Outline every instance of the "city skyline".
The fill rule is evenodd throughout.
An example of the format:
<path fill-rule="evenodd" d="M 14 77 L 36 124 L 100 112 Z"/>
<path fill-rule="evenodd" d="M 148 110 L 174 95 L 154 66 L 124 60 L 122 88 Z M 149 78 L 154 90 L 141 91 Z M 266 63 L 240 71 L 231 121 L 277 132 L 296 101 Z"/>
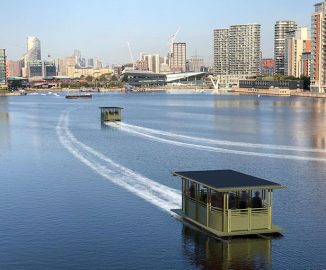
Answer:
<path fill-rule="evenodd" d="M 34 0 L 27 3 L 15 0 L 10 2 L 3 3 L 4 23 L 4 32 L 1 47 L 6 48 L 8 59 L 18 60 L 26 51 L 26 36 L 35 36 L 41 39 L 43 59 L 49 54 L 56 58 L 71 55 L 72 50 L 78 48 L 87 59 L 97 57 L 107 64 L 116 64 L 130 62 L 127 42 L 129 42 L 135 59 L 138 59 L 140 52 L 155 53 L 165 56 L 168 51 L 168 37 L 181 27 L 176 42 L 187 42 L 187 58 L 198 52 L 198 55 L 204 57 L 205 61 L 212 65 L 213 55 L 213 30 L 231 25 L 256 22 L 262 25 L 262 47 L 263 57 L 273 57 L 274 24 L 278 20 L 295 20 L 299 26 L 310 26 L 310 15 L 313 10 L 313 5 L 321 1 L 309 0 L 289 1 L 285 3 L 279 0 L 273 1 L 273 5 L 267 8 L 258 0 L 253 0 L 248 3 L 237 1 L 221 3 L 208 0 L 200 5 L 194 1 L 179 1 L 175 3 L 169 0 L 162 2 L 143 1 L 141 6 L 135 1 L 128 0 L 121 3 L 109 3 L 102 1 L 93 1 L 91 7 L 84 1 L 74 1 L 67 3 L 60 0 L 50 7 L 46 6 L 40 1 Z M 12 14 L 15 10 L 15 17 L 20 19 L 13 19 Z"/>

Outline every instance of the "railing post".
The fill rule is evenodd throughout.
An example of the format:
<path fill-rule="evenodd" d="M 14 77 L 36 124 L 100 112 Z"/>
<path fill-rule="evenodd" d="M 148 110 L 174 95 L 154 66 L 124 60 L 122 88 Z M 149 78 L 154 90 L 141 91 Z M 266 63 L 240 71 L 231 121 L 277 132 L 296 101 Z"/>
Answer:
<path fill-rule="evenodd" d="M 206 207 L 207 213 L 206 222 L 206 226 L 209 227 L 209 218 L 211 210 L 211 189 L 209 188 L 207 188 L 207 192 Z"/>
<path fill-rule="evenodd" d="M 200 211 L 198 211 L 199 197 L 198 199 L 199 195 L 199 184 L 195 183 L 195 218 L 197 222 L 199 220 L 198 216 L 198 212 Z"/>
<path fill-rule="evenodd" d="M 269 190 L 268 193 L 269 193 L 268 196 L 269 194 L 268 199 L 269 201 L 268 206 L 268 211 L 269 209 L 268 213 L 269 221 L 268 225 L 270 230 L 272 227 L 272 204 L 273 190 Z"/>
<path fill-rule="evenodd" d="M 232 210 L 229 209 L 228 212 L 228 233 L 232 232 L 231 231 L 231 220 Z"/>
<path fill-rule="evenodd" d="M 228 193 L 224 192 L 223 195 L 223 232 L 228 231 Z"/>
<path fill-rule="evenodd" d="M 186 179 L 182 178 L 182 209 L 183 213 L 186 213 L 185 206 L 186 193 L 185 190 L 186 192 L 185 185 L 185 180 Z"/>
<path fill-rule="evenodd" d="M 251 231 L 251 227 L 252 219 L 251 220 L 252 212 L 252 208 L 248 208 L 248 213 L 247 211 L 248 217 L 248 231 Z"/>

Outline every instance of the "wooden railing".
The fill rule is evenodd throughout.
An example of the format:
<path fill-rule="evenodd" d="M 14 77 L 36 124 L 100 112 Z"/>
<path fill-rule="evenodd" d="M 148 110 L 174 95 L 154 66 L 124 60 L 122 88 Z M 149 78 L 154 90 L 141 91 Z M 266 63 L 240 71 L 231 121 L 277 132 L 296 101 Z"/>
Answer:
<path fill-rule="evenodd" d="M 262 229 L 270 229 L 271 227 L 270 213 L 270 208 L 250 208 L 246 209 L 228 210 L 228 225 L 227 223 L 228 232 L 239 231 L 248 231 Z"/>
<path fill-rule="evenodd" d="M 226 210 L 224 213 L 224 210 L 220 208 L 211 206 L 207 210 L 207 204 L 201 201 L 197 201 L 194 199 L 184 195 L 185 214 L 190 218 L 198 222 L 203 225 L 218 231 L 225 231 L 229 232 L 242 231 L 249 231 L 254 230 L 271 229 L 271 208 L 256 208 L 238 209 Z"/>

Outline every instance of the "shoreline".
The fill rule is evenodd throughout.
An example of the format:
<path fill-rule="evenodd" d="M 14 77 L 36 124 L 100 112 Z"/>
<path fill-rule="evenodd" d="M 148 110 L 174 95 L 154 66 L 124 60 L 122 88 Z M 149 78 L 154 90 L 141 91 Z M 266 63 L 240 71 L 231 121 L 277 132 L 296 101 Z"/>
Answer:
<path fill-rule="evenodd" d="M 307 91 L 287 91 L 286 94 L 270 93 L 267 91 L 259 91 L 255 92 L 246 90 L 245 89 L 240 91 L 236 90 L 229 90 L 226 92 L 221 89 L 219 90 L 190 87 L 186 88 L 172 87 L 162 87 L 158 88 L 145 88 L 139 91 L 135 91 L 135 93 L 158 92 L 164 92 L 168 93 L 170 90 L 177 92 L 187 91 L 193 91 L 197 92 L 206 91 L 212 91 L 212 94 L 216 94 L 221 95 L 225 94 L 248 95 L 274 96 L 293 97 L 318 98 L 326 98 L 326 93 L 314 93 Z M 101 89 L 97 90 L 87 89 L 49 88 L 51 89 L 28 89 L 23 92 L 16 91 L 12 92 L 0 93 L 0 97 L 13 96 L 25 96 L 31 93 L 46 93 L 50 92 L 55 93 L 75 93 L 79 92 L 86 93 L 99 93 L 122 92 L 126 92 L 124 88 Z"/>

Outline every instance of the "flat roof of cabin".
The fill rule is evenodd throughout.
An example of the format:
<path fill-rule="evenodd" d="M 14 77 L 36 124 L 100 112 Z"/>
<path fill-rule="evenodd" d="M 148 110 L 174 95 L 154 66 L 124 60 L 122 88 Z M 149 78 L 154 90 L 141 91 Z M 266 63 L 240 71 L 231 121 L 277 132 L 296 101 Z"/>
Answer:
<path fill-rule="evenodd" d="M 194 171 L 174 172 L 173 175 L 175 176 L 179 176 L 219 191 L 233 191 L 242 190 L 277 189 L 286 188 L 286 187 L 274 182 L 269 181 L 264 179 L 249 175 L 239 172 L 231 170 L 211 170 L 207 171 Z"/>
<path fill-rule="evenodd" d="M 98 107 L 101 109 L 122 109 L 124 108 L 118 107 Z"/>

